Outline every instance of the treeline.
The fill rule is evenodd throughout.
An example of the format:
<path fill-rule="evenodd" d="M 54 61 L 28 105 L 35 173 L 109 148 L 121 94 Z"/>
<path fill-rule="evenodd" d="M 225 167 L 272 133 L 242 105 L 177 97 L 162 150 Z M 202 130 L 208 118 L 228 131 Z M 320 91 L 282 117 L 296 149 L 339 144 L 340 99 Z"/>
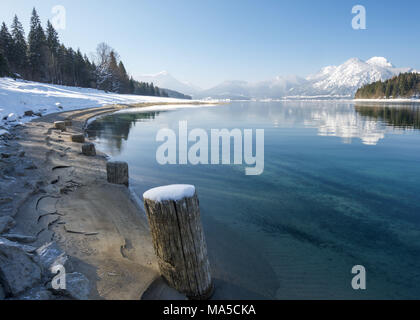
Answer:
<path fill-rule="evenodd" d="M 105 43 L 98 44 L 95 58 L 90 59 L 79 50 L 74 50 L 61 43 L 57 33 L 52 24 L 48 20 L 46 30 L 42 27 L 40 19 L 34 7 L 32 14 L 29 33 L 26 39 L 23 27 L 16 15 L 9 30 L 8 26 L 3 22 L 0 31 L 0 77 L 8 76 L 33 81 L 62 85 L 98 89 L 118 93 L 168 97 L 168 93 L 150 83 L 136 82 L 128 73 L 117 52 Z"/>
<path fill-rule="evenodd" d="M 405 98 L 420 97 L 420 73 L 404 73 L 385 81 L 378 81 L 371 84 L 366 85 L 360 88 L 356 93 L 355 98 L 358 99 L 378 99 L 401 98 Z"/>

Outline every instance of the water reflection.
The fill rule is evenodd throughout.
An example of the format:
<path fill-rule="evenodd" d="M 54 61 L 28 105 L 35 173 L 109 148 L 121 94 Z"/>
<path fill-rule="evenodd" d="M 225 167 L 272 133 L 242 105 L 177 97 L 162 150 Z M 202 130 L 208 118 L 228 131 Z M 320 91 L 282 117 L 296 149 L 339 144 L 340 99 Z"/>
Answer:
<path fill-rule="evenodd" d="M 348 144 L 359 138 L 363 144 L 373 146 L 378 144 L 388 134 L 420 129 L 420 110 L 419 105 L 408 104 L 382 105 L 378 104 L 364 105 L 355 105 L 351 103 L 333 102 L 284 102 L 282 103 L 237 103 L 219 108 L 194 109 L 173 111 L 121 113 L 104 117 L 92 123 L 88 129 L 88 136 L 106 144 L 107 151 L 114 155 L 121 152 L 132 128 L 134 127 L 136 122 L 145 122 L 157 119 L 165 123 L 177 124 L 177 120 L 187 120 L 194 123 L 194 127 L 209 128 L 217 128 L 226 123 L 226 127 L 235 126 L 239 128 L 246 126 L 269 128 L 287 128 L 299 126 L 317 128 L 319 136 L 333 136 L 342 138 L 344 143 Z"/>
<path fill-rule="evenodd" d="M 129 136 L 130 131 L 137 122 L 154 120 L 159 114 L 159 112 L 151 112 L 149 113 L 122 113 L 117 115 L 108 115 L 100 118 L 89 125 L 87 129 L 87 134 L 90 139 L 99 140 L 100 142 L 105 144 L 107 151 L 114 155 L 122 152 L 124 141 L 127 141 Z"/>

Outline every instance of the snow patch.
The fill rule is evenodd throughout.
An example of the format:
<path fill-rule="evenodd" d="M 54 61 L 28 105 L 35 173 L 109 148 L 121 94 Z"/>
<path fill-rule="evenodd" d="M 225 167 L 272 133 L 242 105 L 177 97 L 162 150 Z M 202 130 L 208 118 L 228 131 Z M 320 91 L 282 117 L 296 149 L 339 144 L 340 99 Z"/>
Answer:
<path fill-rule="evenodd" d="M 195 192 L 195 187 L 191 185 L 171 185 L 165 186 L 155 188 L 148 191 L 143 194 L 143 198 L 146 199 L 157 202 L 168 201 L 178 201 L 184 198 L 189 198 L 194 196 Z"/>

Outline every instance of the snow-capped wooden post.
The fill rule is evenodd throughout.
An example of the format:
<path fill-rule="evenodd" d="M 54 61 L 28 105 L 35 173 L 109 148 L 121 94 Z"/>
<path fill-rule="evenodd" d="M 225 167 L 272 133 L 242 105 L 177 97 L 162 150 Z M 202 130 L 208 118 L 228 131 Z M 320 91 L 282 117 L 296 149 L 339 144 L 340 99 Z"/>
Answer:
<path fill-rule="evenodd" d="M 188 185 L 172 185 L 149 190 L 144 195 L 144 204 L 147 214 L 152 234 L 154 247 L 161 273 L 171 287 L 184 294 L 190 299 L 201 300 L 209 299 L 213 292 L 213 285 L 207 251 L 207 247 L 201 222 L 198 197 L 194 186 Z"/>
<path fill-rule="evenodd" d="M 128 164 L 125 162 L 114 161 L 116 162 L 107 162 L 107 181 L 110 183 L 115 184 L 119 184 L 128 186 L 129 184 L 129 175 Z"/>
<path fill-rule="evenodd" d="M 66 130 L 66 126 L 64 121 L 58 121 L 54 122 L 54 128 L 59 130 L 64 131 Z"/>

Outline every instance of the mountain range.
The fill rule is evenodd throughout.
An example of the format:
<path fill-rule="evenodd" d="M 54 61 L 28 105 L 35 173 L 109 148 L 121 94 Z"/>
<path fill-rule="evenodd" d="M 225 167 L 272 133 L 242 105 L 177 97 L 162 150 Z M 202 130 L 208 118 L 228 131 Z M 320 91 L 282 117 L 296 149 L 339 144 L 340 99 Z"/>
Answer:
<path fill-rule="evenodd" d="M 147 82 L 151 82 L 160 87 L 175 90 L 190 95 L 194 98 L 206 98 L 240 100 L 263 99 L 346 99 L 353 98 L 358 88 L 364 85 L 380 80 L 384 81 L 402 73 L 409 72 L 418 72 L 411 68 L 400 68 L 394 67 L 385 57 L 374 57 L 366 61 L 356 58 L 352 58 L 340 65 L 336 66 L 328 66 L 321 69 L 318 73 L 310 75 L 305 78 L 297 76 L 279 76 L 269 80 L 257 82 L 249 82 L 237 80 L 233 81 L 226 81 L 212 88 L 203 90 L 189 83 L 179 81 L 167 72 L 163 72 L 153 75 L 140 76 L 137 80 Z"/>

